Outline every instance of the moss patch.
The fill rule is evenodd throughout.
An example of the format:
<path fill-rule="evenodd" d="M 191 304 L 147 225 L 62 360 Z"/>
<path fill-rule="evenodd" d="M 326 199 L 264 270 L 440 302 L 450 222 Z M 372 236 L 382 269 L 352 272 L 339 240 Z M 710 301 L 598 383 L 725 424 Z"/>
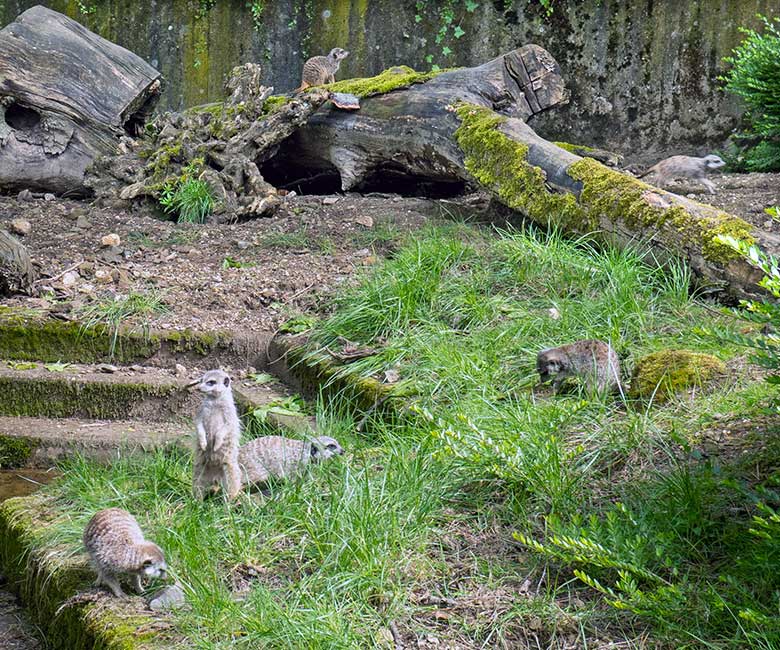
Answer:
<path fill-rule="evenodd" d="M 578 205 L 575 195 L 551 193 L 547 188 L 543 171 L 527 162 L 528 147 L 509 138 L 496 128 L 507 120 L 489 109 L 467 104 L 457 106 L 456 112 L 462 123 L 454 135 L 465 156 L 465 167 L 470 174 L 483 185 L 497 194 L 506 205 L 525 214 L 538 223 L 546 225 L 570 226 L 577 230 L 593 230 L 587 226 L 586 212 Z"/>
<path fill-rule="evenodd" d="M 427 82 L 447 70 L 443 70 L 420 73 L 407 66 L 395 66 L 373 77 L 350 79 L 336 82 L 326 87 L 333 92 L 353 94 L 361 98 L 373 95 L 384 94 L 416 84 Z"/>
<path fill-rule="evenodd" d="M 48 647 L 58 650 L 141 650 L 171 647 L 175 641 L 156 631 L 155 621 L 159 622 L 159 617 L 153 618 L 142 613 L 136 601 L 117 600 L 106 596 L 98 598 L 79 598 L 78 594 L 90 586 L 95 577 L 83 557 L 70 557 L 68 552 L 61 549 L 42 547 L 41 538 L 57 505 L 50 497 L 35 495 L 31 497 L 12 498 L 0 504 L 0 570 L 8 579 L 9 586 L 16 591 L 34 619 L 44 632 Z"/>
<path fill-rule="evenodd" d="M 711 217 L 697 217 L 678 205 L 666 208 L 650 205 L 644 197 L 647 191 L 657 191 L 651 186 L 628 175 L 612 170 L 592 159 L 584 158 L 569 167 L 567 171 L 571 177 L 584 183 L 579 202 L 589 207 L 594 229 L 597 225 L 599 216 L 603 215 L 610 221 L 622 221 L 639 230 L 646 229 L 654 233 L 661 227 L 670 227 L 679 233 L 682 246 L 690 245 L 700 247 L 704 257 L 709 261 L 723 264 L 740 257 L 738 252 L 718 241 L 718 235 L 729 235 L 752 244 L 755 241 L 750 224 L 739 218 L 721 211 L 713 210 Z"/>
<path fill-rule="evenodd" d="M 637 363 L 633 373 L 629 394 L 632 398 L 647 399 L 653 398 L 655 402 L 662 403 L 679 391 L 694 387 L 700 387 L 725 372 L 725 364 L 719 359 L 711 355 L 683 350 L 662 350 L 642 357 Z"/>
<path fill-rule="evenodd" d="M 0 469 L 18 468 L 24 466 L 34 451 L 35 447 L 29 440 L 7 436 L 0 433 Z"/>
<path fill-rule="evenodd" d="M 9 310 L 0 310 L 0 358 L 8 360 L 53 362 L 90 363 L 111 362 L 129 364 L 147 360 L 159 354 L 183 355 L 192 354 L 198 357 L 205 357 L 217 351 L 224 355 L 233 345 L 232 336 L 227 332 L 199 333 L 191 330 L 164 332 L 147 335 L 131 331 L 120 331 L 113 356 L 111 352 L 112 334 L 109 328 L 100 325 L 87 328 L 76 322 L 65 322 L 37 315 Z"/>

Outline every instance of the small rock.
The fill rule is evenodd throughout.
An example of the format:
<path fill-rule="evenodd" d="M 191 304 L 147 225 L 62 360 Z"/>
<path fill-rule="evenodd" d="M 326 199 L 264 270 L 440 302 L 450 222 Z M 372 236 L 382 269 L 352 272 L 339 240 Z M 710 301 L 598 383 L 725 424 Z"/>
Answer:
<path fill-rule="evenodd" d="M 94 293 L 95 289 L 95 285 L 91 283 L 84 283 L 78 287 L 78 292 L 86 294 L 90 294 Z"/>
<path fill-rule="evenodd" d="M 79 217 L 86 215 L 86 209 L 77 207 L 69 211 L 65 212 L 65 217 L 72 221 L 77 221 Z"/>
<path fill-rule="evenodd" d="M 97 269 L 95 272 L 95 279 L 98 283 L 105 284 L 109 284 L 113 282 L 113 279 L 110 272 L 105 269 Z"/>
<path fill-rule="evenodd" d="M 102 373 L 111 374 L 116 373 L 119 369 L 117 366 L 110 364 L 103 363 L 98 365 L 96 370 Z"/>
<path fill-rule="evenodd" d="M 559 320 L 561 316 L 559 311 L 556 307 L 552 307 L 547 310 L 547 312 L 549 317 L 554 320 Z"/>
<path fill-rule="evenodd" d="M 157 611 L 164 611 L 182 607 L 186 602 L 184 593 L 181 587 L 177 584 L 171 586 L 167 586 L 155 594 L 149 602 L 150 609 Z"/>
<path fill-rule="evenodd" d="M 111 233 L 106 235 L 101 238 L 101 242 L 102 246 L 107 247 L 116 247 L 120 245 L 121 241 L 120 237 L 115 233 Z"/>
<path fill-rule="evenodd" d="M 11 221 L 11 225 L 10 227 L 12 232 L 19 235 L 28 235 L 31 231 L 31 225 L 29 221 L 22 219 L 15 219 Z"/>
<path fill-rule="evenodd" d="M 176 377 L 186 377 L 187 375 L 187 371 L 186 367 L 179 363 L 176 363 L 174 367 L 174 373 Z"/>
<path fill-rule="evenodd" d="M 56 200 L 56 196 L 52 193 L 45 193 L 44 196 L 44 200 L 48 202 L 50 202 Z"/>
<path fill-rule="evenodd" d="M 237 248 L 241 250 L 245 250 L 249 248 L 251 245 L 251 243 L 247 241 L 242 240 L 238 240 L 236 243 Z"/>
<path fill-rule="evenodd" d="M 90 221 L 83 215 L 79 215 L 76 221 L 76 227 L 80 229 L 86 229 L 91 227 Z"/>
<path fill-rule="evenodd" d="M 74 286 L 78 282 L 79 278 L 79 273 L 75 270 L 71 270 L 66 273 L 62 276 L 61 281 L 64 287 L 68 288 Z"/>
<path fill-rule="evenodd" d="M 363 248 L 358 250 L 354 252 L 355 257 L 367 257 L 371 255 L 371 250 L 367 248 Z"/>
<path fill-rule="evenodd" d="M 122 269 L 115 269 L 111 271 L 111 278 L 113 282 L 121 287 L 126 287 L 130 285 L 131 279 L 130 274 L 126 271 Z"/>
<path fill-rule="evenodd" d="M 95 265 L 93 262 L 85 261 L 78 265 L 78 270 L 83 277 L 91 276 L 95 270 Z"/>
<path fill-rule="evenodd" d="M 17 196 L 17 200 L 21 202 L 28 202 L 33 200 L 33 196 L 31 191 L 27 189 L 23 189 L 25 190 L 20 191 Z"/>
<path fill-rule="evenodd" d="M 383 377 L 384 383 L 397 383 L 400 379 L 400 374 L 397 370 L 393 369 L 388 370 L 384 371 L 384 375 Z"/>
<path fill-rule="evenodd" d="M 327 196 L 329 197 L 325 197 L 322 201 L 323 205 L 332 205 L 338 202 L 339 201 L 339 197 L 331 196 Z"/>
<path fill-rule="evenodd" d="M 373 228 L 374 224 L 374 221 L 372 217 L 368 215 L 361 215 L 354 218 L 354 222 L 367 228 Z"/>
<path fill-rule="evenodd" d="M 146 369 L 142 366 L 137 364 L 135 365 L 130 366 L 130 370 L 134 372 L 144 372 L 145 370 Z"/>

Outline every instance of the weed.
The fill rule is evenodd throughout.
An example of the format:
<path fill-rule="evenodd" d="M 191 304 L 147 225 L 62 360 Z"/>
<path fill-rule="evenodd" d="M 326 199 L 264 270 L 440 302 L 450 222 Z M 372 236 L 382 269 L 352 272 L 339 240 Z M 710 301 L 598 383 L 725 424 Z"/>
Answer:
<path fill-rule="evenodd" d="M 101 325 L 107 327 L 111 335 L 110 356 L 115 352 L 120 329 L 127 325 L 140 322 L 141 331 L 148 336 L 149 332 L 148 324 L 145 317 L 167 313 L 169 311 L 163 300 L 163 296 L 154 289 L 143 293 L 131 292 L 127 295 L 109 294 L 83 307 L 78 311 L 78 315 L 85 329 Z"/>
<path fill-rule="evenodd" d="M 314 240 L 305 226 L 290 232 L 279 232 L 269 233 L 262 237 L 260 241 L 260 245 L 270 248 L 278 248 L 299 249 L 312 247 Z"/>
<path fill-rule="evenodd" d="M 210 186 L 203 180 L 195 178 L 188 178 L 181 182 L 167 184 L 163 187 L 159 201 L 167 214 L 175 214 L 179 223 L 193 223 L 202 224 L 212 212 L 214 207 L 214 198 Z"/>

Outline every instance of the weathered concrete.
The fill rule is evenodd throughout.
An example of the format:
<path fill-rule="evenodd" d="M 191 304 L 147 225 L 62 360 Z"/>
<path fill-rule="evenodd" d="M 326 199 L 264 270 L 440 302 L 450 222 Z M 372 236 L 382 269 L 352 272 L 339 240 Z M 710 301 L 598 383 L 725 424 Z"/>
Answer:
<path fill-rule="evenodd" d="M 236 64 L 253 60 L 263 65 L 267 83 L 284 92 L 297 86 L 302 62 L 310 55 L 322 53 L 337 45 L 352 51 L 342 66 L 338 77 L 367 76 L 402 62 L 422 71 L 431 68 L 426 56 L 439 66 L 475 65 L 520 45 L 535 42 L 549 50 L 561 66 L 572 91 L 572 103 L 537 120 L 533 125 L 546 137 L 622 151 L 633 159 L 653 158 L 659 151 L 700 153 L 721 142 L 738 123 L 739 103 L 721 91 L 716 77 L 726 69 L 722 60 L 740 40 L 739 26 L 758 26 L 757 14 L 778 15 L 780 7 L 775 0 L 692 0 L 686 3 L 649 0 L 555 0 L 555 12 L 548 18 L 538 0 L 481 2 L 474 13 L 468 13 L 463 2 L 453 2 L 454 21 L 465 33 L 457 39 L 451 27 L 440 44 L 435 43 L 447 3 L 427 3 L 416 21 L 415 2 L 395 3 L 364 0 L 264 0 L 258 28 L 245 0 L 217 0 L 209 11 L 199 9 L 208 3 L 191 0 L 160 0 L 148 4 L 125 0 L 47 0 L 0 0 L 0 26 L 34 4 L 44 4 L 80 20 L 102 35 L 134 51 L 163 72 L 168 84 L 162 105 L 175 108 L 219 99 L 226 74 Z M 443 46 L 453 50 L 449 57 L 442 54 Z M 91 12 L 82 14 L 79 4 Z"/>

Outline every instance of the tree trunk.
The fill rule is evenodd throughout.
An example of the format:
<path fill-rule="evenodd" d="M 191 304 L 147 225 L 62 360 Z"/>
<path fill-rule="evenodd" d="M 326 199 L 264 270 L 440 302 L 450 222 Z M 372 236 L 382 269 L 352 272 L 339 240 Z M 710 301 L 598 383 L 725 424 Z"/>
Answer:
<path fill-rule="evenodd" d="M 634 246 L 645 252 L 648 258 L 663 264 L 674 258 L 688 262 L 700 286 L 738 298 L 764 295 L 755 284 L 761 275 L 717 238 L 722 234 L 760 243 L 769 253 L 780 254 L 780 239 L 720 210 L 656 188 L 629 175 L 608 168 L 591 158 L 582 158 L 540 137 L 524 122 L 535 113 L 567 100 L 558 66 L 547 52 L 531 44 L 478 67 L 445 72 L 425 83 L 364 98 L 359 112 L 347 113 L 324 105 L 304 126 L 283 143 L 277 155 L 262 168 L 264 176 L 278 185 L 294 187 L 308 176 L 338 173 L 343 190 L 386 182 L 394 175 L 404 176 L 409 183 L 460 183 L 489 190 L 499 201 L 536 222 L 574 234 L 592 234 L 595 238 L 621 246 Z M 350 91 L 350 81 L 335 84 L 339 90 Z"/>
<path fill-rule="evenodd" d="M 19 293 L 31 294 L 36 275 L 26 248 L 15 238 L 6 231 L 0 228 L 0 296 L 6 296 Z"/>
<path fill-rule="evenodd" d="M 34 189 L 59 193 L 65 192 L 84 193 L 84 172 L 97 155 L 114 153 L 123 134 L 134 135 L 143 124 L 160 95 L 160 74 L 140 57 L 94 34 L 73 20 L 41 6 L 34 6 L 0 31 L 0 189 Z"/>

